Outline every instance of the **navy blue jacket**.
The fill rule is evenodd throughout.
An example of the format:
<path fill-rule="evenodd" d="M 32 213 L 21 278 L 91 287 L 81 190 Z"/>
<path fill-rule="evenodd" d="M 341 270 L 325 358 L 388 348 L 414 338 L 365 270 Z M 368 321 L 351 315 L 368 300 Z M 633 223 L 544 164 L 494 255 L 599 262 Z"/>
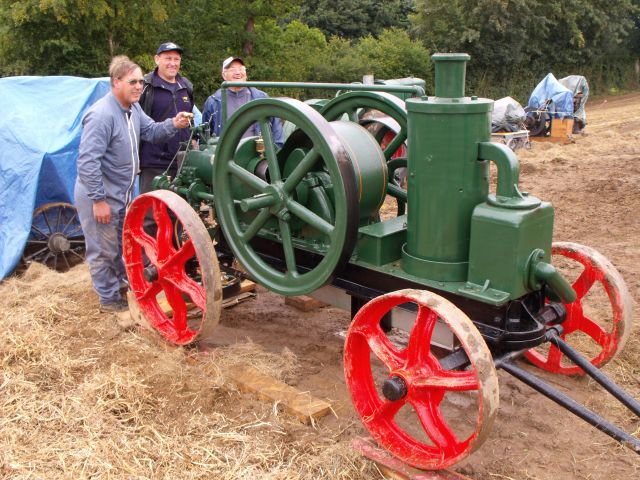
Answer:
<path fill-rule="evenodd" d="M 221 90 L 217 90 L 214 94 L 208 97 L 203 106 L 202 119 L 203 123 L 210 123 L 210 130 L 212 134 L 219 136 L 222 130 L 223 123 L 222 114 L 222 103 Z M 283 131 L 281 121 L 271 116 L 270 121 L 272 134 L 275 145 L 280 148 L 284 142 Z M 251 95 L 251 100 L 269 97 L 266 93 L 253 87 L 249 87 Z M 256 125 L 256 134 L 260 134 L 259 126 Z"/>
<path fill-rule="evenodd" d="M 166 88 L 157 73 L 157 69 L 145 76 L 145 91 L 139 102 L 147 114 L 155 121 L 162 121 L 168 118 L 175 117 L 179 111 L 192 112 L 194 104 L 192 98 L 193 87 L 190 81 L 178 74 L 176 80 L 178 86 L 174 93 Z M 181 142 L 186 142 L 190 136 L 190 130 L 186 128 L 181 130 L 165 143 L 155 144 L 143 141 L 140 147 L 140 168 L 166 168 L 171 162 L 178 150 Z M 151 93 L 147 89 L 153 89 L 153 101 L 149 108 L 146 106 L 150 103 L 144 98 Z"/>

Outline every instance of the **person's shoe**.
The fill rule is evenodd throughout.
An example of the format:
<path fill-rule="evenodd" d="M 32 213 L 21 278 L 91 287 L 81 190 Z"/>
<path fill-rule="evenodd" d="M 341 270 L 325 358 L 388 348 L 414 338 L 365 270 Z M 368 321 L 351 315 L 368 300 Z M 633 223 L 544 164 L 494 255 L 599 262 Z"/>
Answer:
<path fill-rule="evenodd" d="M 125 278 L 126 279 L 121 279 L 119 282 L 119 290 L 122 297 L 126 297 L 126 295 L 130 287 L 128 280 Z"/>
<path fill-rule="evenodd" d="M 100 313 L 115 313 L 124 312 L 129 309 L 128 304 L 125 300 L 120 300 L 115 302 L 101 303 L 99 309 Z"/>

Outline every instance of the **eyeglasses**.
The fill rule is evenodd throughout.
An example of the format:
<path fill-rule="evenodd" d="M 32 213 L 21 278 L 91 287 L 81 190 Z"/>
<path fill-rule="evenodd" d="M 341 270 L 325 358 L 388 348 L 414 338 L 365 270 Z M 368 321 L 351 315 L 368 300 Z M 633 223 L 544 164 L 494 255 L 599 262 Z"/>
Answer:
<path fill-rule="evenodd" d="M 145 79 L 129 79 L 131 80 L 127 80 L 126 83 L 131 86 L 137 84 L 141 86 L 143 86 L 145 81 L 143 80 Z"/>
<path fill-rule="evenodd" d="M 246 72 L 246 68 L 244 67 L 235 67 L 233 68 L 229 68 L 225 69 L 225 72 L 234 73 L 242 73 Z"/>

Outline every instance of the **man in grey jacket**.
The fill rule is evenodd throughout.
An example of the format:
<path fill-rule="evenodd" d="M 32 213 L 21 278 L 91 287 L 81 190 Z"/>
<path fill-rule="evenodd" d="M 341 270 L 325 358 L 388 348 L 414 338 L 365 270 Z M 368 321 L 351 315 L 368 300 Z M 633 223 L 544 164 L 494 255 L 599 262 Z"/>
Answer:
<path fill-rule="evenodd" d="M 155 122 L 145 114 L 137 103 L 142 92 L 144 81 L 140 67 L 123 55 L 113 58 L 110 66 L 111 92 L 93 105 L 83 119 L 83 127 L 77 164 L 78 173 L 75 188 L 75 202 L 85 238 L 87 260 L 94 289 L 99 296 L 101 312 L 114 312 L 127 310 L 127 304 L 120 294 L 120 285 L 126 278 L 122 255 L 122 228 L 127 205 L 131 202 L 134 182 L 139 168 L 138 147 L 140 139 L 152 142 L 161 142 L 176 134 L 179 128 L 187 128 L 191 114 L 184 112 L 162 122 Z"/>

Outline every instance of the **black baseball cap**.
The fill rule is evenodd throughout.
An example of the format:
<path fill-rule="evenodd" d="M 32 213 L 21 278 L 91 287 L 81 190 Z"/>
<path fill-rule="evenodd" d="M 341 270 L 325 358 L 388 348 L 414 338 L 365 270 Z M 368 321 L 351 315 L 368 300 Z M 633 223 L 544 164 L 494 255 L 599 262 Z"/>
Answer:
<path fill-rule="evenodd" d="M 157 55 L 164 52 L 171 51 L 176 51 L 182 54 L 184 49 L 175 43 L 171 42 L 165 42 L 167 43 L 162 43 L 159 47 L 156 53 L 156 55 Z"/>

